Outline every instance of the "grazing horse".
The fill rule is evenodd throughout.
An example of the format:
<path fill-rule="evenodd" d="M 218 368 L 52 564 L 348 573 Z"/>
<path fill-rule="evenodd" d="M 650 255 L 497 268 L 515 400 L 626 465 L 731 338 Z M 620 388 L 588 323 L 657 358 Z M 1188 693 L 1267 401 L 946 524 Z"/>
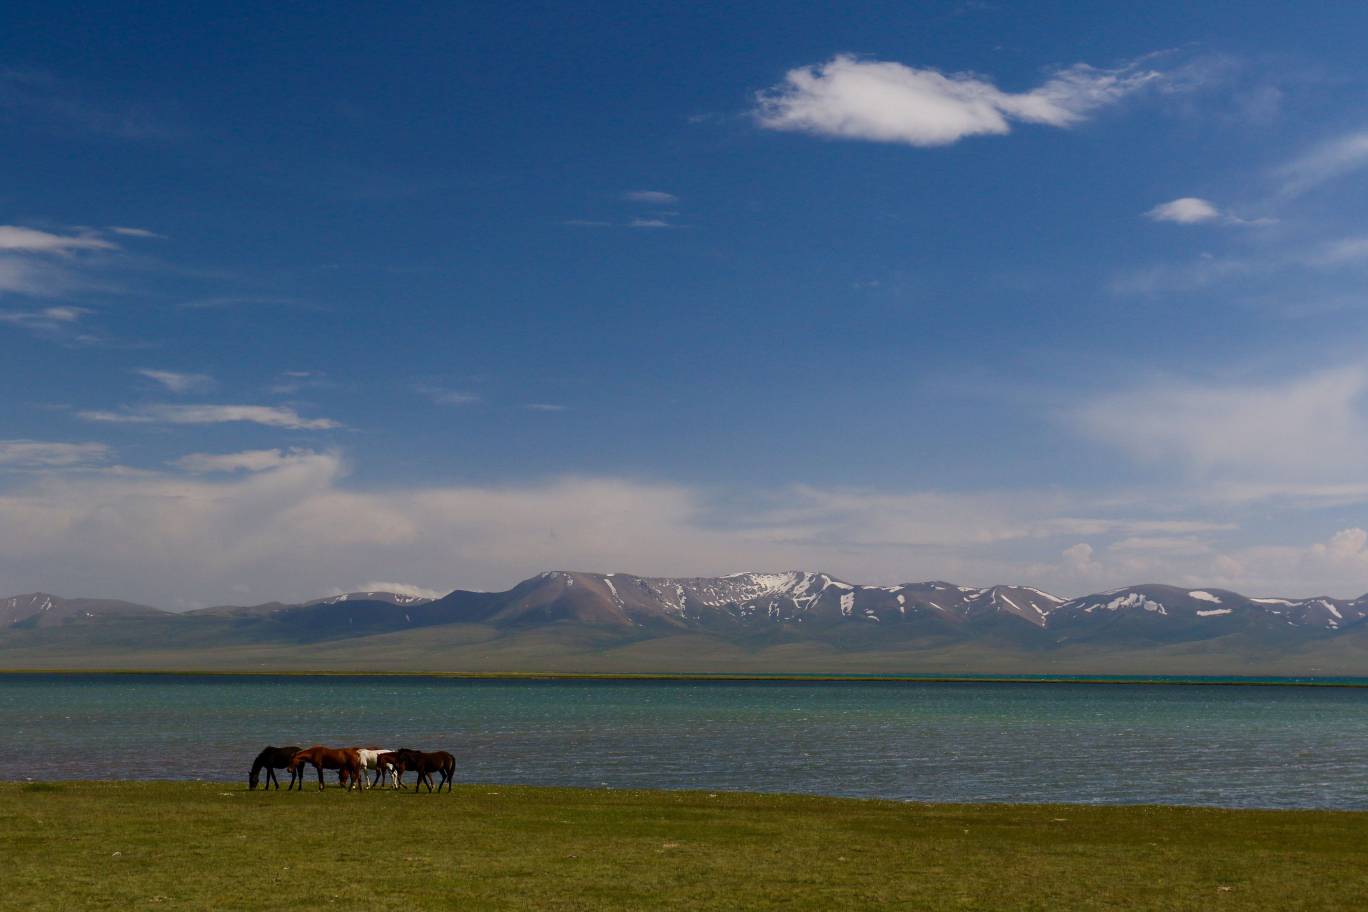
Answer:
<path fill-rule="evenodd" d="M 447 790 L 451 792 L 451 783 L 454 777 L 454 757 L 446 751 L 426 752 L 409 749 L 400 749 L 396 752 L 401 784 L 403 772 L 412 769 L 418 774 L 418 783 L 415 787 L 415 795 L 419 786 L 426 782 L 430 794 L 433 790 L 432 772 L 441 773 L 441 782 L 437 784 L 437 790 L 441 789 L 442 784 L 447 785 Z"/>
<path fill-rule="evenodd" d="M 288 791 L 293 788 L 298 777 L 298 771 L 291 768 L 291 760 L 300 750 L 299 746 L 280 747 L 268 746 L 262 750 L 254 760 L 249 776 L 249 789 L 257 789 L 260 779 L 260 773 L 264 769 L 266 773 L 265 789 L 269 789 L 273 781 L 277 790 L 281 787 L 274 771 L 278 769 L 291 769 L 291 779 Z"/>
<path fill-rule="evenodd" d="M 336 749 L 317 745 L 308 749 L 299 751 L 292 757 L 289 767 L 292 773 L 298 772 L 302 779 L 303 767 L 312 764 L 317 770 L 320 791 L 325 787 L 324 769 L 335 769 L 339 771 L 339 779 L 346 777 L 348 790 L 361 787 L 362 776 L 359 758 L 356 750 L 351 748 Z"/>

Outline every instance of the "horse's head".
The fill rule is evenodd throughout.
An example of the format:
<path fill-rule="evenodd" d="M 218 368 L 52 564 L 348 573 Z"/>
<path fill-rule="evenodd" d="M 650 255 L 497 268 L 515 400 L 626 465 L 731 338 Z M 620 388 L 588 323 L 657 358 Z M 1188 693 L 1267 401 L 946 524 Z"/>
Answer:
<path fill-rule="evenodd" d="M 255 767 L 249 772 L 249 789 L 253 790 L 257 788 L 259 783 L 259 769 Z"/>

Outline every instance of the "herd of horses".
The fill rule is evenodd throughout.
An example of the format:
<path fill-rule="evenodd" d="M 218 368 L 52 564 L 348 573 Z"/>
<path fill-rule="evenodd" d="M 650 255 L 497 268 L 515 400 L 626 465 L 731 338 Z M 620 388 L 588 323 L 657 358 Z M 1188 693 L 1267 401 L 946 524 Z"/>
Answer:
<path fill-rule="evenodd" d="M 427 752 L 404 748 L 395 750 L 380 748 L 333 748 L 318 746 L 303 749 L 297 746 L 281 747 L 267 746 L 254 760 L 248 779 L 249 789 L 256 789 L 261 782 L 261 773 L 265 771 L 265 788 L 270 789 L 272 782 L 279 791 L 280 784 L 275 771 L 281 769 L 290 771 L 290 783 L 286 790 L 293 790 L 297 782 L 301 792 L 306 768 L 311 765 L 317 770 L 319 790 L 325 787 L 324 770 L 337 770 L 339 784 L 349 790 L 373 788 L 385 779 L 395 788 L 404 788 L 403 775 L 410 771 L 417 773 L 415 792 L 425 783 L 430 794 L 434 786 L 433 773 L 441 777 L 435 786 L 439 792 L 444 784 L 451 791 L 455 764 L 454 757 L 446 751 Z M 367 773 L 374 770 L 374 780 L 368 782 Z"/>

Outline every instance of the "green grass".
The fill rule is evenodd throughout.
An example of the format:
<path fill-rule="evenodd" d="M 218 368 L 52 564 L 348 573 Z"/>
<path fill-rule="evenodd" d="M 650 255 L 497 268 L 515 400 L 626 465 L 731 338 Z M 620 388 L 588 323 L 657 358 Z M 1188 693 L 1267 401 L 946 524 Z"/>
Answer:
<path fill-rule="evenodd" d="M 0 783 L 0 909 L 425 909 L 934 910 L 1337 910 L 1361 908 L 1368 884 L 1361 848 L 1368 839 L 1368 813 L 1231 811 L 1153 807 L 915 805 L 806 797 L 462 786 L 451 795 L 252 792 L 239 783 Z"/>

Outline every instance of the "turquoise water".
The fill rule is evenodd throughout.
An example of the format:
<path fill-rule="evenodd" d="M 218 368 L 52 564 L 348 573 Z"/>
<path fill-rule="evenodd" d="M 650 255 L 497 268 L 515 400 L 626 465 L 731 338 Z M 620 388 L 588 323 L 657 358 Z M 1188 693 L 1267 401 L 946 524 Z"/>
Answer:
<path fill-rule="evenodd" d="M 391 678 L 64 675 L 0 676 L 0 778 L 181 778 L 244 780 L 252 757 L 265 743 L 399 746 L 450 750 L 458 757 L 458 781 L 630 788 L 684 788 L 813 793 L 926 801 L 1161 803 L 1247 807 L 1368 808 L 1368 689 L 1305 687 L 886 682 L 522 681 Z"/>

